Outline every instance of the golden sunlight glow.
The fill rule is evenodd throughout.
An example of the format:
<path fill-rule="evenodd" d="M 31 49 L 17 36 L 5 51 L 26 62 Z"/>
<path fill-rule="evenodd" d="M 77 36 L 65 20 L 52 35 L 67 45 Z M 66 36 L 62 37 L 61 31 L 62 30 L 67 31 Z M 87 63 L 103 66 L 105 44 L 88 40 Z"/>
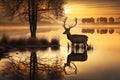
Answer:
<path fill-rule="evenodd" d="M 86 12 L 86 9 L 84 5 L 78 5 L 66 4 L 64 7 L 65 11 L 65 15 L 70 18 L 75 17 L 79 17 L 83 16 Z"/>
<path fill-rule="evenodd" d="M 77 2 L 74 6 L 73 3 L 68 2 L 64 7 L 65 11 L 65 16 L 69 17 L 70 18 L 77 17 L 78 18 L 93 17 L 97 18 L 98 17 L 102 16 L 111 17 L 111 16 L 115 17 L 116 16 L 117 18 L 118 12 L 118 10 L 114 8 L 110 8 L 106 7 L 108 8 L 104 7 L 99 7 L 96 5 L 95 4 L 93 8 L 91 5 L 91 7 L 84 4 L 77 4 Z M 117 14 L 117 15 L 113 15 L 116 14 Z"/>
<path fill-rule="evenodd" d="M 65 10 L 65 14 L 69 14 L 70 13 L 70 9 L 66 8 Z"/>

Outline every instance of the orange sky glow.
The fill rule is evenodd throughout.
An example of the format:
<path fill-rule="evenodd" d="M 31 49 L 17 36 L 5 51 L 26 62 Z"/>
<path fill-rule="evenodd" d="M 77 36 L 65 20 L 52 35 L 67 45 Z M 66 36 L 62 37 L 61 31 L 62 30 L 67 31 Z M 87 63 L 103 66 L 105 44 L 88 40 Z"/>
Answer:
<path fill-rule="evenodd" d="M 81 18 L 86 17 L 102 17 L 100 16 L 105 17 L 112 17 L 110 16 L 115 17 L 116 17 L 120 16 L 120 10 L 119 12 L 120 8 L 120 5 L 117 4 L 117 0 L 116 1 L 116 3 L 111 2 L 111 0 L 106 0 L 106 2 L 103 1 L 103 0 L 100 2 L 97 1 L 99 0 L 88 0 L 84 1 L 80 0 L 72 1 L 74 0 L 68 0 L 67 4 L 64 6 L 65 12 L 65 16 L 73 18 L 71 17 L 77 17 Z"/>

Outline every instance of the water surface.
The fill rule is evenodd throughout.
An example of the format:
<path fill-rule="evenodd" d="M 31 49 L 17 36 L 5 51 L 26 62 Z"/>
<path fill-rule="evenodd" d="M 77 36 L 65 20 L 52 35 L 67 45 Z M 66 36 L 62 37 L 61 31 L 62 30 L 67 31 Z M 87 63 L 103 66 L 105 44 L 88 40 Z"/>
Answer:
<path fill-rule="evenodd" d="M 93 46 L 93 50 L 87 51 L 87 55 L 88 57 L 86 61 L 74 61 L 75 66 L 76 64 L 77 70 L 77 74 L 73 73 L 74 74 L 66 75 L 63 70 L 63 72 L 62 72 L 64 76 L 63 80 L 120 80 L 120 75 L 119 77 L 120 71 L 120 42 L 119 44 L 120 38 L 120 25 L 77 25 L 79 26 L 75 27 L 71 30 L 71 34 L 84 34 L 88 36 L 89 37 L 88 42 L 88 44 Z M 43 63 L 51 64 L 52 63 L 57 60 L 60 61 L 60 66 L 63 67 L 64 67 L 64 62 L 65 64 L 67 60 L 67 56 L 71 53 L 71 50 L 68 51 L 67 45 L 69 41 L 67 39 L 66 35 L 63 35 L 64 29 L 59 25 L 57 26 L 46 26 L 40 27 L 39 25 L 37 32 L 37 37 L 40 38 L 46 38 L 50 41 L 52 38 L 56 38 L 60 40 L 60 49 L 56 51 L 51 50 L 51 48 L 49 48 L 45 51 L 40 51 L 42 50 L 35 51 L 37 56 L 38 61 L 38 63 L 40 59 L 43 59 Z M 1 31 L 0 34 L 2 36 L 4 34 L 8 35 L 10 38 L 23 37 L 28 37 L 30 36 L 29 29 L 28 27 L 22 27 L 20 28 L 16 27 L 8 29 L 8 27 L 4 28 L 1 27 L 0 30 Z M 20 59 L 15 56 L 22 57 L 21 59 L 23 59 L 28 58 L 28 62 L 29 62 L 31 54 L 31 52 L 30 51 L 22 52 L 17 51 L 13 51 L 13 52 L 6 53 L 4 54 L 8 54 L 13 57 L 17 60 Z M 4 68 L 4 66 L 9 66 L 5 64 L 10 60 L 7 58 L 2 58 L 0 61 L 0 74 Z M 87 32 L 82 33 L 82 29 L 92 29 L 95 31 L 92 33 Z M 0 76 L 0 80 L 8 80 L 8 76 L 2 76 L 2 74 Z M 112 29 L 113 29 L 113 33 L 110 32 L 108 31 Z M 100 32 L 101 30 L 105 30 L 105 32 Z M 8 75 L 12 73 L 7 74 Z M 99 29 L 99 33 L 98 31 Z"/>

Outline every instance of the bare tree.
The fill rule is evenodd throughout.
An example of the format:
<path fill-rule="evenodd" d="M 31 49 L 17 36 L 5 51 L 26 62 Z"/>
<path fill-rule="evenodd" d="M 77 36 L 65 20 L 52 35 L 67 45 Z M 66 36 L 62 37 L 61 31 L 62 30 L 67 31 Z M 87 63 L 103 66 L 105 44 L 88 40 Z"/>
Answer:
<path fill-rule="evenodd" d="M 64 9 L 63 6 L 65 2 L 64 0 L 0 0 L 0 3 L 2 7 L 5 12 L 6 16 L 10 18 L 11 19 L 18 18 L 18 17 L 23 20 L 28 20 L 30 25 L 30 29 L 31 35 L 32 38 L 36 38 L 36 32 L 38 19 L 39 17 L 39 21 L 40 20 L 44 18 L 47 19 L 51 19 L 55 18 L 57 19 L 65 14 L 63 13 Z"/>

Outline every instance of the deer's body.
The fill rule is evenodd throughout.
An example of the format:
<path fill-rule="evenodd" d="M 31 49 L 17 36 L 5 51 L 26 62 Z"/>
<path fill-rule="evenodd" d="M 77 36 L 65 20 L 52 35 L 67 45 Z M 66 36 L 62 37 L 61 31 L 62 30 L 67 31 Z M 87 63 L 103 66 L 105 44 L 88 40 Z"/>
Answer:
<path fill-rule="evenodd" d="M 75 35 L 67 34 L 67 38 L 73 43 L 87 43 L 88 37 L 85 35 L 81 35 L 73 34 Z"/>

